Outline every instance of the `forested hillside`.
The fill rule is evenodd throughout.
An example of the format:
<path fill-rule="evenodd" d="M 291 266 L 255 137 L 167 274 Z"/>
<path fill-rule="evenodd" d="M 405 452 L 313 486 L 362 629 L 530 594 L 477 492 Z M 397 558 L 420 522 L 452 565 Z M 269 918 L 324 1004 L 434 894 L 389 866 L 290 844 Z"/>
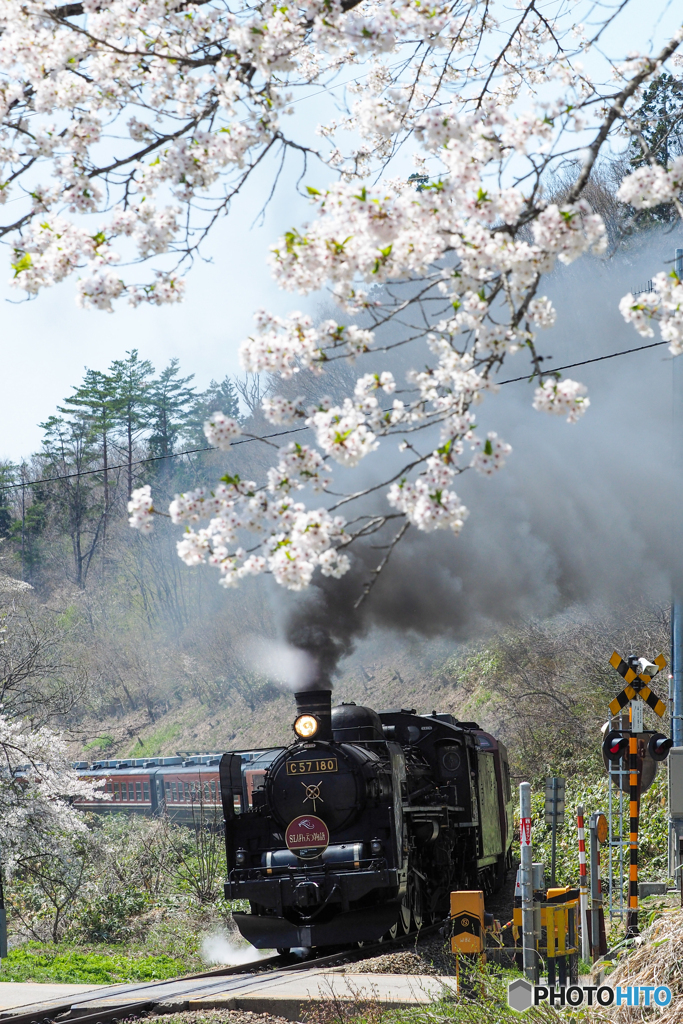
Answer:
<path fill-rule="evenodd" d="M 226 467 L 226 454 L 208 449 L 201 426 L 217 407 L 240 419 L 245 431 L 266 432 L 253 417 L 258 381 L 226 379 L 199 393 L 175 360 L 159 374 L 133 350 L 104 373 L 90 371 L 45 424 L 42 449 L 20 465 L 3 464 L 0 497 L 0 592 L 4 629 L 0 657 L 4 712 L 65 729 L 75 757 L 152 755 L 281 741 L 288 736 L 292 697 L 272 680 L 258 653 L 282 633 L 281 591 L 274 597 L 267 579 L 254 580 L 235 591 L 224 591 L 208 567 L 187 568 L 174 554 L 178 534 L 163 518 L 149 537 L 128 529 L 126 505 L 131 488 L 148 482 L 163 499 L 216 478 Z M 335 696 L 378 706 L 436 707 L 478 720 L 508 740 L 518 774 L 541 777 L 549 768 L 595 753 L 597 734 L 615 685 L 606 657 L 614 647 L 654 654 L 667 650 L 667 611 L 638 606 L 619 610 L 573 608 L 544 622 L 529 622 L 459 643 L 449 638 L 428 639 L 404 630 L 374 630 L 363 635 L 340 663 Z M 264 473 L 263 445 L 248 443 L 229 452 L 229 471 L 248 478 Z"/>
<path fill-rule="evenodd" d="M 211 750 L 285 740 L 291 715 L 291 697 L 272 678 L 262 651 L 282 640 L 285 606 L 306 623 L 311 603 L 293 601 L 263 578 L 245 582 L 238 591 L 223 590 L 208 567 L 187 568 L 176 556 L 177 531 L 160 516 L 152 534 L 144 537 L 128 528 L 126 506 L 131 489 L 149 482 L 161 508 L 177 492 L 209 484 L 226 471 L 246 479 L 262 479 L 268 466 L 266 445 L 248 437 L 269 432 L 255 410 L 264 385 L 255 378 L 214 380 L 203 393 L 194 388 L 192 375 L 173 360 L 159 373 L 133 349 L 102 373 L 91 371 L 45 422 L 42 448 L 21 464 L 0 466 L 0 590 L 4 633 L 0 653 L 5 713 L 64 729 L 75 757 L 155 755 L 185 750 Z M 475 630 L 465 642 L 423 627 L 373 630 L 354 620 L 346 639 L 336 681 L 336 696 L 381 706 L 437 707 L 481 722 L 507 739 L 518 773 L 540 777 L 551 767 L 597 751 L 597 734 L 615 685 L 607 658 L 614 646 L 653 655 L 667 649 L 668 612 L 648 606 L 612 609 L 576 606 L 543 622 L 521 623 L 490 633 Z M 239 420 L 246 436 L 226 454 L 209 448 L 202 429 L 205 418 L 219 408 Z M 327 386 L 341 386 L 350 370 L 340 363 Z M 299 393 L 315 386 L 303 373 L 295 384 Z"/>

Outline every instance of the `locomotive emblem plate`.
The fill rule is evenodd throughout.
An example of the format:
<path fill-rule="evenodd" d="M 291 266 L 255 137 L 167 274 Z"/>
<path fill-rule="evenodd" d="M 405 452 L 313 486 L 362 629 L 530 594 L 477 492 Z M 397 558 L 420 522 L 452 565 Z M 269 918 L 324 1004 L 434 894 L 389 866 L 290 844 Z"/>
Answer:
<path fill-rule="evenodd" d="M 288 826 L 285 833 L 285 839 L 288 849 L 302 859 L 313 859 L 321 855 L 328 846 L 330 839 L 329 829 L 322 819 L 313 814 L 302 814 L 293 820 Z"/>
<path fill-rule="evenodd" d="M 338 765 L 337 758 L 322 758 L 324 759 L 304 760 L 300 759 L 296 760 L 287 761 L 286 766 L 287 775 L 294 775 L 331 772 L 338 772 Z"/>

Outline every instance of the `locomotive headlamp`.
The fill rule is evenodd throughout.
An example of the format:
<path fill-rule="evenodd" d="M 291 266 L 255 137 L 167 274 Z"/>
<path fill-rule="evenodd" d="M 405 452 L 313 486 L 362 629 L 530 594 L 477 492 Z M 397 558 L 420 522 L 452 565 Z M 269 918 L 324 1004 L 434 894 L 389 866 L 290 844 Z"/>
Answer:
<path fill-rule="evenodd" d="M 382 853 L 383 847 L 383 843 L 377 839 L 373 839 L 370 844 L 372 856 L 377 856 Z"/>
<path fill-rule="evenodd" d="M 240 848 L 236 852 L 235 857 L 235 861 L 238 866 L 243 866 L 246 862 L 247 855 L 246 850 Z"/>
<path fill-rule="evenodd" d="M 313 715 L 307 714 L 302 714 L 294 721 L 294 731 L 301 739 L 308 739 L 312 737 L 317 733 L 319 724 L 317 719 Z"/>

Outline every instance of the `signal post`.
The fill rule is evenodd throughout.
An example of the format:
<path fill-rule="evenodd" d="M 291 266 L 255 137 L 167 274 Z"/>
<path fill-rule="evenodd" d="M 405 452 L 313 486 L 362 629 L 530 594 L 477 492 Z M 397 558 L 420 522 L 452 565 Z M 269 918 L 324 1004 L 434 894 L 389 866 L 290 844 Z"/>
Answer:
<path fill-rule="evenodd" d="M 602 747 L 606 762 L 624 761 L 628 749 L 629 793 L 629 878 L 627 924 L 627 938 L 639 934 L 638 919 L 638 845 L 639 815 L 643 765 L 645 750 L 645 735 L 649 736 L 647 751 L 653 761 L 658 762 L 665 760 L 674 741 L 659 732 L 646 733 L 643 727 L 643 713 L 645 703 L 662 719 L 666 711 L 666 705 L 649 686 L 653 677 L 666 667 L 666 661 L 661 654 L 652 663 L 643 658 L 632 656 L 626 661 L 615 651 L 610 659 L 610 663 L 624 679 L 626 685 L 609 706 L 611 716 L 615 718 L 630 702 L 630 729 L 612 729 L 605 736 Z"/>

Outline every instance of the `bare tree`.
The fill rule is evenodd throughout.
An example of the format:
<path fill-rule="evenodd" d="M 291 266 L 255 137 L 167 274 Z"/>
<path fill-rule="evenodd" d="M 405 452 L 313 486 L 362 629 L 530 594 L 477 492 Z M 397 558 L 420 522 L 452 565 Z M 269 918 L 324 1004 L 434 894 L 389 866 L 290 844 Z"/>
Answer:
<path fill-rule="evenodd" d="M 27 718 L 33 728 L 45 724 L 57 716 L 66 716 L 81 699 L 86 687 L 87 679 L 83 668 L 70 657 L 65 631 L 57 625 L 53 617 L 28 596 L 18 597 L 3 601 L 0 594 L 0 702 L 3 714 L 11 718 Z"/>

